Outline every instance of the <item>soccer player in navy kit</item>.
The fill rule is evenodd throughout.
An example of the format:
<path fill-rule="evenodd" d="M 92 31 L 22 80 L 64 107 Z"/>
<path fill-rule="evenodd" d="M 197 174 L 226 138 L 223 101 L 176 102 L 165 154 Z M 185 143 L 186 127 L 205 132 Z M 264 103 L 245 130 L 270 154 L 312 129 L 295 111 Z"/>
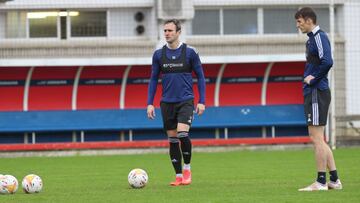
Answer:
<path fill-rule="evenodd" d="M 205 80 L 201 62 L 197 53 L 194 48 L 190 47 L 178 40 L 181 33 L 181 25 L 179 20 L 173 19 L 165 22 L 163 28 L 164 34 L 167 44 L 154 52 L 152 60 L 152 71 L 148 89 L 147 114 L 148 118 L 155 119 L 155 112 L 153 103 L 159 76 L 161 73 L 162 85 L 162 96 L 160 105 L 163 121 L 163 125 L 168 137 L 169 143 L 169 150 L 170 158 L 176 174 L 175 181 L 169 184 L 173 186 L 186 185 L 192 183 L 190 166 L 192 146 L 189 136 L 190 127 L 193 119 L 194 105 L 194 98 L 192 72 L 194 72 L 198 80 L 198 88 L 200 97 L 195 111 L 200 116 L 205 110 Z M 184 166 L 182 168 L 182 158 L 184 162 Z"/>
<path fill-rule="evenodd" d="M 333 64 L 330 43 L 326 33 L 322 31 L 316 23 L 316 15 L 312 8 L 304 7 L 295 14 L 297 28 L 303 33 L 307 33 L 309 38 L 306 44 L 306 64 L 304 72 L 304 81 L 303 90 L 305 115 L 308 126 L 309 136 L 314 145 L 315 156 L 318 174 L 315 182 L 307 187 L 299 189 L 299 191 L 313 191 L 333 189 L 342 189 L 342 185 L 338 176 L 332 151 L 324 140 L 324 130 L 327 120 L 327 115 L 331 97 L 327 76 L 328 73 Z M 326 184 L 326 169 L 328 168 L 330 175 L 330 181 Z"/>

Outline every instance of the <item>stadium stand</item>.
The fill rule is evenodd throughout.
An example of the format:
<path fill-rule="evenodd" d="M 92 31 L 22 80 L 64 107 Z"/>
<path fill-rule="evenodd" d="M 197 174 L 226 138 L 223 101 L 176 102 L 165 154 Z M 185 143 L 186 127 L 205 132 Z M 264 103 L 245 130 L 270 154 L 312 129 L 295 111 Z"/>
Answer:
<path fill-rule="evenodd" d="M 135 130 L 150 130 L 163 128 L 159 117 L 154 121 L 150 121 L 145 117 L 143 109 L 129 109 L 125 110 L 103 110 L 87 111 L 83 110 L 73 111 L 52 111 L 12 112 L 0 112 L 0 127 L 3 133 L 10 132 L 32 132 L 81 131 L 91 131 L 98 130 L 112 131 Z M 303 126 L 305 122 L 302 115 L 303 113 L 302 105 L 280 105 L 276 106 L 257 106 L 235 107 L 211 107 L 207 109 L 207 114 L 200 117 L 196 117 L 197 121 L 194 123 L 193 128 L 198 129 L 215 128 L 247 127 L 268 126 Z M 275 136 L 269 139 L 274 141 Z M 130 136 L 127 140 L 133 141 Z M 265 138 L 265 143 L 269 142 Z M 161 113 L 157 111 L 158 116 Z M 218 141 L 213 140 L 215 144 Z M 262 143 L 260 140 L 258 143 Z"/>
<path fill-rule="evenodd" d="M 31 75 L 28 67 L 10 68 L 0 68 L 5 74 L 1 74 L 0 95 L 10 96 L 1 102 L 5 103 L 0 110 L 0 150 L 29 150 L 66 149 L 70 147 L 78 149 L 87 148 L 152 147 L 166 144 L 161 121 L 161 114 L 157 108 L 157 118 L 153 121 L 148 120 L 145 113 L 148 81 L 151 69 L 149 65 L 136 65 L 138 66 L 76 67 L 35 67 Z M 310 140 L 303 136 L 307 134 L 303 113 L 301 90 L 301 75 L 304 62 L 288 62 L 286 63 L 204 64 L 204 69 L 207 85 L 206 93 L 207 107 L 206 113 L 202 116 L 195 116 L 195 120 L 193 125 L 192 136 L 198 145 L 266 144 L 287 143 L 306 143 Z M 25 91 L 24 87 L 27 75 L 30 81 L 28 100 L 28 109 L 22 108 Z M 159 83 L 154 105 L 158 108 L 161 95 L 161 88 Z M 14 87 L 3 81 L 17 81 L 16 93 L 8 94 Z M 198 94 L 194 78 L 196 103 Z M 12 74 L 15 69 L 17 74 Z M 7 143 L 13 143 L 9 147 Z"/>
<path fill-rule="evenodd" d="M 161 119 L 158 118 L 153 121 L 147 119 L 143 109 L 128 109 L 126 110 L 98 110 L 88 111 L 84 110 L 72 111 L 42 111 L 20 112 L 0 112 L 0 127 L 2 132 L 25 132 L 58 131 L 97 130 L 130 130 L 137 129 L 141 130 L 152 129 L 162 129 Z M 193 124 L 193 128 L 211 128 L 215 127 L 222 128 L 231 127 L 268 126 L 291 126 L 304 125 L 305 123 L 303 116 L 303 109 L 302 105 L 275 105 L 273 106 L 254 106 L 232 107 L 213 107 L 207 108 L 207 114 L 195 118 L 197 121 Z M 158 110 L 156 113 L 161 114 Z"/>

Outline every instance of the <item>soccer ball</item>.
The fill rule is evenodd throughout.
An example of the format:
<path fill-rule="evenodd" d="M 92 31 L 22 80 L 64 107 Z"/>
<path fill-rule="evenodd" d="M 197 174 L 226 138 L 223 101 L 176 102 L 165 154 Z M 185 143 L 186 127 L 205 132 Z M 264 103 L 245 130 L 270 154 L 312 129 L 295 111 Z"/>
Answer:
<path fill-rule="evenodd" d="M 18 188 L 18 182 L 16 178 L 14 176 L 10 175 L 0 175 L 0 193 L 3 194 L 12 194 L 16 192 Z"/>
<path fill-rule="evenodd" d="M 22 187 L 25 193 L 39 193 L 42 189 L 43 186 L 42 179 L 38 176 L 34 174 L 30 174 L 26 176 L 25 176 L 22 181 Z"/>
<path fill-rule="evenodd" d="M 144 188 L 148 181 L 148 177 L 147 173 L 143 170 L 138 168 L 131 170 L 128 176 L 128 181 L 131 187 L 134 188 Z"/>

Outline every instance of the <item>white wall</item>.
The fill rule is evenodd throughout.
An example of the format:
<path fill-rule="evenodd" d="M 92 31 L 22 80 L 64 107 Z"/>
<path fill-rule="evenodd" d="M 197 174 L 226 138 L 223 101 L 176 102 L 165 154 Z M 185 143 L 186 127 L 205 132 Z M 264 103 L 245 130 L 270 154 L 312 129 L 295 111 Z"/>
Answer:
<path fill-rule="evenodd" d="M 5 12 L 0 12 L 0 39 L 5 38 L 5 31 L 4 27 L 5 29 L 6 16 Z"/>
<path fill-rule="evenodd" d="M 59 8 L 68 8 L 66 9 L 73 8 L 108 8 L 131 7 L 149 7 L 154 6 L 155 0 L 16 0 L 5 3 L 7 4 L 0 4 L 0 9 L 36 9 Z"/>
<path fill-rule="evenodd" d="M 152 37 L 157 29 L 152 25 L 154 21 L 153 9 L 145 8 L 125 8 L 123 9 L 109 9 L 109 37 L 132 37 L 139 36 Z M 134 17 L 137 12 L 142 12 L 144 15 L 144 20 L 141 22 L 136 22 Z M 141 35 L 137 35 L 136 30 L 137 25 L 143 25 L 145 28 L 145 32 Z"/>
<path fill-rule="evenodd" d="M 127 36 L 125 37 L 132 36 L 136 36 L 135 28 L 136 28 L 137 23 L 134 18 L 135 13 L 138 11 L 144 12 L 145 16 L 145 20 L 147 16 L 143 10 L 141 9 L 109 9 L 109 17 L 108 21 L 109 29 L 109 37 L 122 37 Z"/>
<path fill-rule="evenodd" d="M 278 5 L 286 5 L 290 4 L 297 5 L 309 5 L 307 6 L 316 5 L 322 5 L 329 4 L 330 0 L 225 0 L 193 0 L 195 6 L 232 6 L 241 5 L 252 6 L 265 5 L 269 6 Z M 341 4 L 348 0 L 334 0 L 335 5 L 336 4 Z"/>
<path fill-rule="evenodd" d="M 360 20 L 360 2 L 353 0 L 345 4 L 344 9 L 344 35 L 346 40 L 345 45 L 345 53 L 346 75 L 346 96 L 347 100 L 346 105 L 346 114 L 360 114 Z"/>

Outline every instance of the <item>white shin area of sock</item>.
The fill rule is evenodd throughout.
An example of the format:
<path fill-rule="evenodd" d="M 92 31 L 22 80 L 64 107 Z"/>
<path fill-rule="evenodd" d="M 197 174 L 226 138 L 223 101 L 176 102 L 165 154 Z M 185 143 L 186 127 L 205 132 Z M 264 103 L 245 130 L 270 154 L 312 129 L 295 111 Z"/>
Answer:
<path fill-rule="evenodd" d="M 183 169 L 188 170 L 190 170 L 190 164 L 184 164 Z"/>

